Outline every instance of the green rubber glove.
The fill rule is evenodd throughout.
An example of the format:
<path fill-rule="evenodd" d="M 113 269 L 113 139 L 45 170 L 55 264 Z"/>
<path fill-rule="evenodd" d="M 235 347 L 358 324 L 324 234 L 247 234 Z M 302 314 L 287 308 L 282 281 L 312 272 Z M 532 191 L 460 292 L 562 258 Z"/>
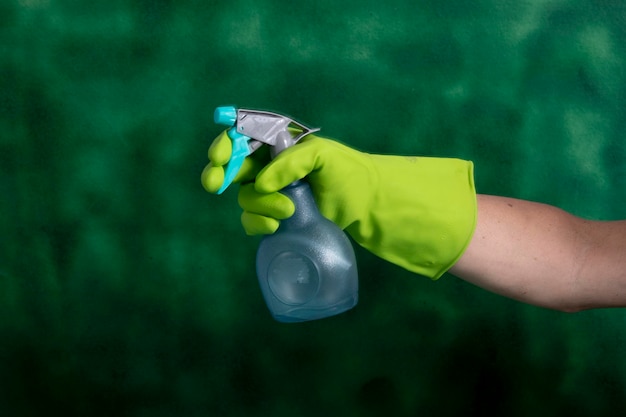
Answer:
<path fill-rule="evenodd" d="M 239 203 L 243 209 L 242 224 L 249 234 L 273 233 L 281 220 L 293 213 L 293 202 L 277 192 L 292 182 L 305 177 L 310 184 L 321 213 L 350 234 L 355 241 L 376 255 L 406 269 L 434 279 L 439 278 L 460 258 L 471 239 L 476 224 L 476 196 L 473 179 L 473 163 L 457 159 L 376 155 L 360 152 L 334 141 L 309 135 L 299 144 L 283 152 L 260 171 L 248 170 L 248 178 L 256 173 L 255 182 L 242 185 L 239 194 Z"/>
<path fill-rule="evenodd" d="M 294 213 L 295 207 L 292 201 L 284 195 L 276 192 L 265 195 L 252 192 L 255 184 L 250 183 L 256 176 L 260 170 L 271 161 L 267 147 L 262 147 L 250 156 L 246 158 L 240 170 L 237 174 L 233 182 L 244 184 L 240 187 L 239 198 L 239 203 L 242 208 L 248 205 L 257 205 L 256 209 L 252 211 L 244 210 L 241 216 L 242 223 L 247 234 L 251 235 L 272 234 L 279 228 L 279 220 L 288 218 Z M 223 184 L 225 166 L 230 159 L 232 150 L 232 142 L 224 130 L 212 143 L 208 151 L 209 163 L 204 169 L 201 176 L 201 182 L 206 191 L 216 194 Z"/>

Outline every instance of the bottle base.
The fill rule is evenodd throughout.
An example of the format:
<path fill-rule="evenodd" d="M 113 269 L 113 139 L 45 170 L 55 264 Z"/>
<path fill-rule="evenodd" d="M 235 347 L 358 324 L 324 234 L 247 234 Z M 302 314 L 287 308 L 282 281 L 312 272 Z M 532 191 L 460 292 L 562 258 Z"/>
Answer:
<path fill-rule="evenodd" d="M 326 306 L 322 308 L 317 308 L 295 307 L 291 309 L 282 311 L 276 314 L 271 314 L 276 321 L 283 323 L 293 323 L 317 320 L 329 317 L 343 313 L 355 307 L 358 302 L 358 293 L 353 296 L 348 298 L 332 306 Z"/>

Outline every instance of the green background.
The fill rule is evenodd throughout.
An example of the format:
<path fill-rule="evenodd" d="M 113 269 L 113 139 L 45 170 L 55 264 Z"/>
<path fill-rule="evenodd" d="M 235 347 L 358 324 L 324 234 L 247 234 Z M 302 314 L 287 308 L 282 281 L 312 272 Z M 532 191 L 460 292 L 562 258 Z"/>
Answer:
<path fill-rule="evenodd" d="M 209 143 L 222 130 L 211 122 L 214 107 L 229 104 L 284 112 L 356 148 L 377 153 L 452 156 L 474 160 L 478 191 L 551 203 L 583 217 L 607 220 L 625 218 L 626 2 L 603 0 L 360 1 L 196 0 L 2 0 L 0 8 L 0 416 L 41 416 L 56 412 L 68 416 L 462 416 L 615 416 L 626 410 L 625 314 L 619 309 L 566 314 L 525 305 L 489 293 L 448 275 L 435 283 L 387 263 L 359 248 L 360 303 L 353 311 L 330 319 L 295 325 L 274 323 L 265 307 L 255 278 L 254 259 L 258 238 L 246 237 L 240 225 L 235 186 L 220 197 L 205 193 L 199 181 Z"/>

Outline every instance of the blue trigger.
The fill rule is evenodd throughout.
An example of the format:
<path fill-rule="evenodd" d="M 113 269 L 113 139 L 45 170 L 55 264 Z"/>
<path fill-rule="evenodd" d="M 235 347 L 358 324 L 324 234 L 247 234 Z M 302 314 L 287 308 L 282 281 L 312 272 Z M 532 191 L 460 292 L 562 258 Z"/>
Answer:
<path fill-rule="evenodd" d="M 229 129 L 227 133 L 232 142 L 232 152 L 231 157 L 226 166 L 224 181 L 221 187 L 217 192 L 217 194 L 221 194 L 233 181 L 241 168 L 245 159 L 250 153 L 248 142 L 251 138 L 242 134 L 241 134 L 234 128 Z"/>

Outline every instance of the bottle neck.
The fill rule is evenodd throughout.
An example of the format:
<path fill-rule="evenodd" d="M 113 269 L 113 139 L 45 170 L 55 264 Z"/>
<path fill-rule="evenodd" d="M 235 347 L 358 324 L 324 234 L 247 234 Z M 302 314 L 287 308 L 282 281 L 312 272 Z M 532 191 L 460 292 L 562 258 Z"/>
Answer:
<path fill-rule="evenodd" d="M 280 192 L 291 199 L 295 206 L 295 213 L 289 218 L 281 221 L 280 229 L 286 230 L 293 229 L 302 228 L 315 221 L 319 218 L 320 214 L 315 202 L 310 186 L 306 181 L 301 180 L 293 183 L 284 188 Z"/>

